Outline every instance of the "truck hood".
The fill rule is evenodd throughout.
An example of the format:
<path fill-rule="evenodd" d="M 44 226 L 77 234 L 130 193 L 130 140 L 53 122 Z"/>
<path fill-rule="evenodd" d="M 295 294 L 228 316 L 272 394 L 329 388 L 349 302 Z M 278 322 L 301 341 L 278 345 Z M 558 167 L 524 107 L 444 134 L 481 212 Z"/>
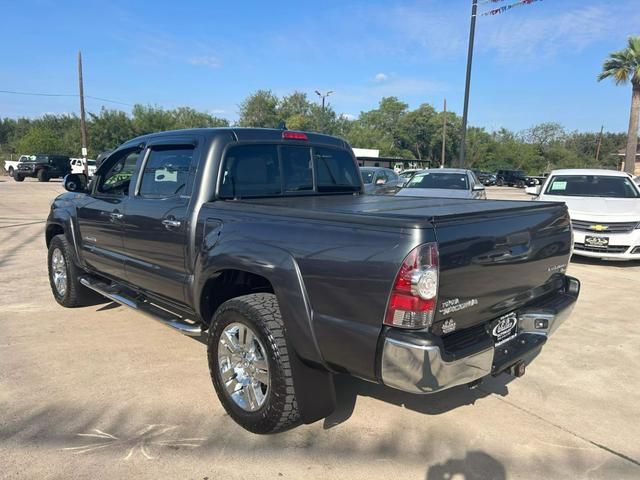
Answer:
<path fill-rule="evenodd" d="M 543 200 L 563 202 L 567 205 L 572 219 L 580 220 L 587 220 L 594 221 L 599 220 L 611 222 L 640 221 L 640 198 L 615 198 L 593 197 L 579 197 L 553 196 L 545 195 Z"/>
<path fill-rule="evenodd" d="M 404 188 L 396 194 L 397 196 L 418 197 L 454 198 L 472 199 L 471 192 L 467 190 L 441 189 L 424 188 Z"/>

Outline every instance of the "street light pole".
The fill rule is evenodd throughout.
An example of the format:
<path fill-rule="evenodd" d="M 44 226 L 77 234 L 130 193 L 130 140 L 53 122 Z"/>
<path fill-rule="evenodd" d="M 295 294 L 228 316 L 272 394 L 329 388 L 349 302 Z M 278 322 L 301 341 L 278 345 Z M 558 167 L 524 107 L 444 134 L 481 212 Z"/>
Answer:
<path fill-rule="evenodd" d="M 465 164 L 465 153 L 468 110 L 469 95 L 471 76 L 472 63 L 476 21 L 477 11 L 477 0 L 472 0 L 472 7 L 469 39 L 467 63 L 466 77 L 464 101 L 464 105 L 462 121 L 461 142 L 460 149 L 459 164 L 460 168 L 464 168 Z"/>
<path fill-rule="evenodd" d="M 329 95 L 333 93 L 333 91 L 327 91 L 327 92 L 323 94 L 318 90 L 316 90 L 315 93 L 320 97 L 321 101 L 322 111 L 326 110 L 325 109 L 325 100 Z"/>

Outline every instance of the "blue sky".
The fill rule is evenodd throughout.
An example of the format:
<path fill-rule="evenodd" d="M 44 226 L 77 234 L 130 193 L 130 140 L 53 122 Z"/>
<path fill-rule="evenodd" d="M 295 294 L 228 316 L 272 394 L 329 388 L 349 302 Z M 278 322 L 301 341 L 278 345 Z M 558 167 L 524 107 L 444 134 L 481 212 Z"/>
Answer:
<path fill-rule="evenodd" d="M 299 89 L 315 97 L 314 89 L 335 91 L 329 100 L 336 112 L 354 116 L 375 106 L 382 96 L 396 95 L 414 108 L 424 101 L 440 107 L 445 96 L 450 110 L 462 111 L 470 0 L 348 0 L 323 2 L 238 0 L 234 2 L 204 1 L 2 1 L 3 39 L 0 43 L 0 90 L 57 93 L 76 93 L 76 54 L 82 49 L 85 71 L 85 94 L 129 103 L 155 104 L 168 108 L 186 105 L 233 120 L 237 118 L 239 102 L 256 89 L 270 89 L 280 96 Z M 495 16 L 478 18 L 469 119 L 470 124 L 493 130 L 504 126 L 518 131 L 541 121 L 558 121 L 568 129 L 626 131 L 631 87 L 617 87 L 611 82 L 598 83 L 595 78 L 607 53 L 623 47 L 629 34 L 640 35 L 640 11 L 637 0 L 545 0 Z M 77 98 L 27 97 L 0 93 L 0 117 L 14 117 L 78 111 Z M 103 105 L 128 111 L 130 107 L 88 99 L 87 110 L 98 111 Z M 484 4 L 478 11 L 490 10 L 493 4 Z M 496 5 L 510 4 L 517 0 L 506 0 Z"/>

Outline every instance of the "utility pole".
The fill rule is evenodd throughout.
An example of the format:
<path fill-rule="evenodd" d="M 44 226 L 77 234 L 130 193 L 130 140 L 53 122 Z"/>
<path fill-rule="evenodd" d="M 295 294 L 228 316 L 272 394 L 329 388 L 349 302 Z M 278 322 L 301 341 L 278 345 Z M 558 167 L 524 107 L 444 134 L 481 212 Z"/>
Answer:
<path fill-rule="evenodd" d="M 83 76 L 82 67 L 82 60 L 81 53 L 79 50 L 78 55 L 78 69 L 79 87 L 80 109 L 80 123 L 81 137 L 82 155 L 84 166 L 84 174 L 88 180 L 87 142 L 86 121 L 84 102 Z"/>
<path fill-rule="evenodd" d="M 462 122 L 461 141 L 459 163 L 459 168 L 464 168 L 465 164 L 465 150 L 468 110 L 469 94 L 471 75 L 473 52 L 475 32 L 475 28 L 477 11 L 477 0 L 472 0 L 472 4 L 471 21 L 469 38 L 467 64 L 464 103 Z"/>
<path fill-rule="evenodd" d="M 328 91 L 324 94 L 323 94 L 318 90 L 315 91 L 315 92 L 321 99 L 321 104 L 323 113 L 325 110 L 325 99 L 331 94 L 335 92 L 331 91 Z"/>
<path fill-rule="evenodd" d="M 601 147 L 603 136 L 603 130 L 604 126 L 601 126 L 600 134 L 599 134 L 597 146 L 596 150 L 596 154 L 595 158 L 596 162 L 599 162 L 599 159 Z"/>
<path fill-rule="evenodd" d="M 447 109 L 446 102 L 446 98 L 444 99 L 443 120 L 443 126 L 442 141 L 441 164 L 441 168 L 444 168 L 445 164 L 446 141 L 446 129 L 447 123 L 446 119 Z"/>

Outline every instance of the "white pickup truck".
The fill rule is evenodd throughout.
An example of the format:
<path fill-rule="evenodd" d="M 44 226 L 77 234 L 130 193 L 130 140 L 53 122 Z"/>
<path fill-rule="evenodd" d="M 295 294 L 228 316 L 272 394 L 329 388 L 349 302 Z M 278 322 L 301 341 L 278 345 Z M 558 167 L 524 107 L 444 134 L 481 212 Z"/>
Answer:
<path fill-rule="evenodd" d="M 4 162 L 4 168 L 10 177 L 14 177 L 14 172 L 15 170 L 16 172 L 18 163 L 25 161 L 29 161 L 32 157 L 28 155 L 21 155 L 18 160 L 8 160 Z"/>
<path fill-rule="evenodd" d="M 72 172 L 74 174 L 84 174 L 84 164 L 82 158 L 71 158 L 70 161 Z M 96 170 L 96 161 L 92 159 L 87 159 L 88 167 L 88 173 L 89 177 L 93 176 Z"/>

